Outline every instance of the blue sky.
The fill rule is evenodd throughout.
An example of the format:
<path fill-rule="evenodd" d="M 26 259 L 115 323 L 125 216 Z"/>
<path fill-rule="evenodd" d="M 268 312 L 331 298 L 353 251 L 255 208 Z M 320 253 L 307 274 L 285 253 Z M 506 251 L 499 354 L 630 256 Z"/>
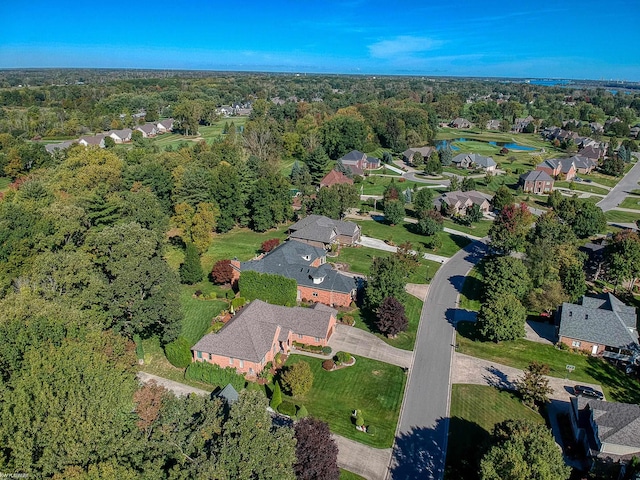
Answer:
<path fill-rule="evenodd" d="M 153 68 L 345 73 L 610 79 L 640 81 L 640 51 L 637 34 L 640 17 L 640 0 L 566 0 L 536 3 L 524 0 L 347 1 L 267 0 L 263 1 L 163 0 L 129 2 L 7 1 L 0 4 L 0 68 L 57 67 Z"/>

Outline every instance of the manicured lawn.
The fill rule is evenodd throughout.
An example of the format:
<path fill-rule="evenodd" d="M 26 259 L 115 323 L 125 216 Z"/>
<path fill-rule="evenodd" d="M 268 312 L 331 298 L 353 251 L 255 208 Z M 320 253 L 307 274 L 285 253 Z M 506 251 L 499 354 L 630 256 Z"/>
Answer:
<path fill-rule="evenodd" d="M 524 406 L 518 397 L 510 392 L 498 390 L 490 386 L 454 384 L 452 388 L 446 471 L 445 479 L 454 480 L 460 479 L 469 480 L 478 478 L 478 463 L 483 454 L 495 424 L 510 419 L 524 419 L 543 424 L 544 420 L 541 415 Z"/>
<path fill-rule="evenodd" d="M 606 195 L 609 191 L 605 189 L 592 185 L 588 183 L 580 182 L 576 182 L 556 181 L 554 184 L 555 187 L 570 188 L 577 191 L 581 191 L 591 193 Z"/>
<path fill-rule="evenodd" d="M 379 250 L 367 247 L 342 247 L 338 257 L 327 257 L 328 262 L 349 264 L 348 271 L 368 275 L 370 272 L 370 267 L 374 257 L 386 257 L 394 253 Z M 428 283 L 435 274 L 441 264 L 422 258 L 420 267 L 412 275 L 409 279 L 409 283 Z"/>
<path fill-rule="evenodd" d="M 621 179 L 623 177 L 614 177 L 602 174 L 597 172 L 594 172 L 590 174 L 581 174 L 579 175 L 583 180 L 588 179 L 596 183 L 610 187 L 614 187 Z"/>
<path fill-rule="evenodd" d="M 366 480 L 365 478 L 358 475 L 352 472 L 342 469 L 340 469 L 340 475 L 339 480 Z"/>
<path fill-rule="evenodd" d="M 473 311 L 477 311 L 480 309 L 481 303 L 483 284 L 483 278 L 482 271 L 480 266 L 474 266 L 467 276 L 464 282 L 460 296 L 460 308 Z"/>
<path fill-rule="evenodd" d="M 168 145 L 177 145 L 182 142 L 186 142 L 191 145 L 194 142 L 204 140 L 211 144 L 214 139 L 223 135 L 222 133 L 225 123 L 234 123 L 236 127 L 244 125 L 247 121 L 247 117 L 234 117 L 230 118 L 225 118 L 209 126 L 200 126 L 198 129 L 200 135 L 186 137 L 182 135 L 173 133 L 168 133 L 159 135 L 152 140 L 153 144 L 161 148 L 164 148 Z"/>
<path fill-rule="evenodd" d="M 413 350 L 423 304 L 423 302 L 417 298 L 407 294 L 407 299 L 404 303 L 405 311 L 408 321 L 408 327 L 406 331 L 399 334 L 394 338 L 390 338 L 378 332 L 374 324 L 375 319 L 362 310 L 358 309 L 347 313 L 355 318 L 355 327 L 366 331 L 375 335 L 390 345 L 405 350 Z"/>
<path fill-rule="evenodd" d="M 410 241 L 414 247 L 421 247 L 427 252 L 449 257 L 453 255 L 459 250 L 465 247 L 470 243 L 469 239 L 455 235 L 451 235 L 444 232 L 438 233 L 442 241 L 442 247 L 437 250 L 427 249 L 424 244 L 426 236 L 414 233 L 414 224 L 405 223 L 393 226 L 377 221 L 359 221 L 355 220 L 362 228 L 363 235 L 383 240 L 391 240 L 397 245 Z"/>
<path fill-rule="evenodd" d="M 640 201 L 640 197 L 627 197 L 620 205 L 620 207 L 633 209 L 640 210 Z M 640 215 L 640 211 L 638 212 Z"/>
<path fill-rule="evenodd" d="M 401 192 L 408 188 L 413 190 L 414 186 L 424 186 L 424 184 L 410 181 L 404 181 L 404 179 L 371 175 L 364 178 L 362 183 L 356 185 L 358 191 L 365 195 L 382 195 L 389 184 L 390 184 L 393 180 Z M 394 174 L 390 170 L 387 174 Z"/>
<path fill-rule="evenodd" d="M 604 361 L 597 358 L 565 350 L 558 349 L 553 346 L 529 341 L 524 339 L 496 343 L 477 340 L 479 336 L 475 324 L 467 322 L 459 322 L 457 329 L 457 343 L 459 347 L 459 352 L 469 355 L 494 361 L 501 364 L 521 369 L 525 369 L 531 361 L 537 361 L 550 366 L 550 376 L 564 378 L 567 374 L 566 365 L 574 365 L 575 369 L 568 377 L 577 382 L 601 384 L 608 400 L 630 403 L 640 403 L 640 382 L 627 375 Z"/>
<path fill-rule="evenodd" d="M 227 303 L 220 300 L 199 300 L 193 297 L 194 287 L 183 286 L 181 292 L 180 299 L 184 317 L 182 322 L 181 335 L 187 339 L 191 345 L 197 343 L 204 335 L 211 324 L 213 318 L 218 315 L 221 311 L 227 307 Z"/>
<path fill-rule="evenodd" d="M 443 224 L 444 227 L 452 229 L 476 236 L 481 238 L 487 236 L 490 229 L 493 224 L 493 222 L 489 220 L 482 220 L 476 223 L 474 223 L 469 227 L 459 224 L 450 219 L 445 218 Z"/>
<path fill-rule="evenodd" d="M 640 217 L 640 212 L 636 213 L 614 210 L 610 210 L 605 213 L 605 217 L 608 222 L 629 223 L 635 223 Z"/>
<path fill-rule="evenodd" d="M 331 431 L 337 434 L 377 448 L 387 448 L 392 446 L 406 379 L 406 375 L 401 368 L 359 356 L 354 366 L 330 372 L 322 370 L 322 360 L 298 355 L 291 355 L 287 361 L 287 365 L 303 361 L 309 364 L 314 376 L 313 387 L 307 395 L 295 398 L 296 402 L 306 405 L 310 415 L 325 421 L 329 424 Z M 357 431 L 351 419 L 351 414 L 354 409 L 361 409 L 366 425 L 374 425 L 378 433 L 371 435 Z"/>

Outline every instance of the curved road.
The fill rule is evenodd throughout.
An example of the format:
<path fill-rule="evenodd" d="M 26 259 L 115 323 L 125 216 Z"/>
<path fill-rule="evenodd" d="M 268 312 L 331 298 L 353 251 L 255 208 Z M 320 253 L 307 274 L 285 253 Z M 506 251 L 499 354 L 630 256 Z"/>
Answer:
<path fill-rule="evenodd" d="M 395 480 L 426 479 L 441 479 L 444 473 L 449 411 L 450 377 L 454 347 L 454 323 L 463 317 L 465 312 L 457 309 L 458 296 L 465 278 L 470 269 L 482 259 L 488 250 L 484 241 L 475 241 L 455 255 L 439 269 L 431 284 L 422 312 L 414 352 L 414 358 L 403 402 L 390 469 L 390 478 Z"/>
<path fill-rule="evenodd" d="M 604 211 L 612 210 L 622 203 L 622 202 L 631 191 L 639 188 L 638 183 L 640 180 L 640 159 L 636 163 L 605 197 L 605 198 L 596 204 Z"/>

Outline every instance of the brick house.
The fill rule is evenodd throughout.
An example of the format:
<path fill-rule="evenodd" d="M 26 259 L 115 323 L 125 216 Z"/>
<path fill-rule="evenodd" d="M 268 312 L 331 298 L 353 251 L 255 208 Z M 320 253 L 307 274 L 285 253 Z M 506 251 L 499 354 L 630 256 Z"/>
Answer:
<path fill-rule="evenodd" d="M 636 312 L 634 307 L 627 306 L 611 294 L 607 293 L 592 297 L 583 296 L 579 304 L 563 303 L 559 310 L 559 323 L 558 334 L 559 342 L 573 348 L 579 349 L 592 355 L 600 355 L 627 361 L 631 359 L 632 350 L 638 348 L 638 333 L 636 327 Z"/>
<path fill-rule="evenodd" d="M 487 157 L 474 153 L 462 153 L 457 155 L 452 159 L 452 163 L 456 165 L 459 168 L 478 168 L 487 171 L 494 172 L 497 166 L 496 162 L 491 157 Z"/>
<path fill-rule="evenodd" d="M 335 330 L 337 311 L 324 305 L 316 304 L 314 308 L 286 307 L 268 304 L 259 300 L 255 300 L 245 307 L 218 332 L 206 335 L 192 347 L 192 362 L 208 362 L 223 367 L 234 367 L 237 372 L 255 376 L 262 371 L 266 363 L 272 361 L 278 352 L 287 353 L 293 348 L 293 342 L 322 346 L 326 346 L 329 339 Z"/>
<path fill-rule="evenodd" d="M 253 271 L 279 275 L 296 280 L 297 286 L 297 301 L 311 301 L 315 303 L 321 303 L 332 306 L 349 306 L 355 297 L 357 286 L 355 279 L 342 274 L 326 263 L 326 250 L 312 245 L 295 240 L 289 240 L 267 254 L 247 262 L 231 261 L 231 265 L 234 270 L 233 282 L 240 278 L 242 271 Z"/>
<path fill-rule="evenodd" d="M 458 117 L 451 121 L 448 125 L 449 127 L 454 128 L 461 129 L 472 128 L 473 124 L 468 120 L 464 118 L 460 117 Z"/>
<path fill-rule="evenodd" d="M 373 157 L 368 157 L 365 153 L 355 150 L 353 150 L 337 160 L 340 162 L 355 175 L 363 175 L 364 171 L 376 169 L 380 168 L 380 159 Z"/>
<path fill-rule="evenodd" d="M 440 211 L 444 208 L 452 208 L 455 214 L 464 215 L 466 214 L 466 210 L 474 205 L 474 204 L 479 206 L 481 212 L 486 213 L 490 212 L 492 197 L 476 190 L 464 192 L 460 191 L 447 192 L 433 200 L 434 207 Z"/>
<path fill-rule="evenodd" d="M 404 151 L 402 155 L 403 155 L 403 161 L 408 164 L 413 165 L 413 157 L 415 153 L 420 153 L 425 161 L 429 158 L 434 151 L 436 151 L 436 148 L 431 146 L 424 146 L 422 147 L 418 147 L 410 148 Z"/>
<path fill-rule="evenodd" d="M 527 193 L 542 194 L 549 193 L 553 190 L 554 180 L 548 173 L 540 170 L 535 170 L 520 176 L 519 181 L 520 185 L 523 187 L 523 191 Z"/>
<path fill-rule="evenodd" d="M 312 214 L 307 216 L 290 226 L 288 231 L 291 239 L 310 244 L 319 247 L 328 249 L 332 244 L 337 243 L 344 245 L 354 245 L 359 241 L 361 234 L 361 228 L 358 224 L 349 221 L 335 220 L 324 216 Z"/>
<path fill-rule="evenodd" d="M 331 170 L 320 182 L 320 188 L 326 187 L 330 187 L 337 184 L 346 184 L 353 185 L 353 180 L 342 173 L 336 170 Z"/>
<path fill-rule="evenodd" d="M 576 155 L 569 158 L 557 159 L 548 159 L 536 166 L 536 170 L 545 172 L 555 178 L 563 177 L 568 181 L 575 177 L 577 173 L 584 174 L 591 173 L 596 166 L 596 162 L 592 159 L 581 155 Z"/>

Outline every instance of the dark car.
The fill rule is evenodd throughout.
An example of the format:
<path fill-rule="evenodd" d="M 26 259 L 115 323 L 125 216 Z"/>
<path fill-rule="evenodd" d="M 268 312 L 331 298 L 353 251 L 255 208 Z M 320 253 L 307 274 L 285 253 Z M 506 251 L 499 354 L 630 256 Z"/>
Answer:
<path fill-rule="evenodd" d="M 603 393 L 588 386 L 576 385 L 574 388 L 574 394 L 577 396 L 582 396 L 589 397 L 600 400 L 604 399 Z"/>

